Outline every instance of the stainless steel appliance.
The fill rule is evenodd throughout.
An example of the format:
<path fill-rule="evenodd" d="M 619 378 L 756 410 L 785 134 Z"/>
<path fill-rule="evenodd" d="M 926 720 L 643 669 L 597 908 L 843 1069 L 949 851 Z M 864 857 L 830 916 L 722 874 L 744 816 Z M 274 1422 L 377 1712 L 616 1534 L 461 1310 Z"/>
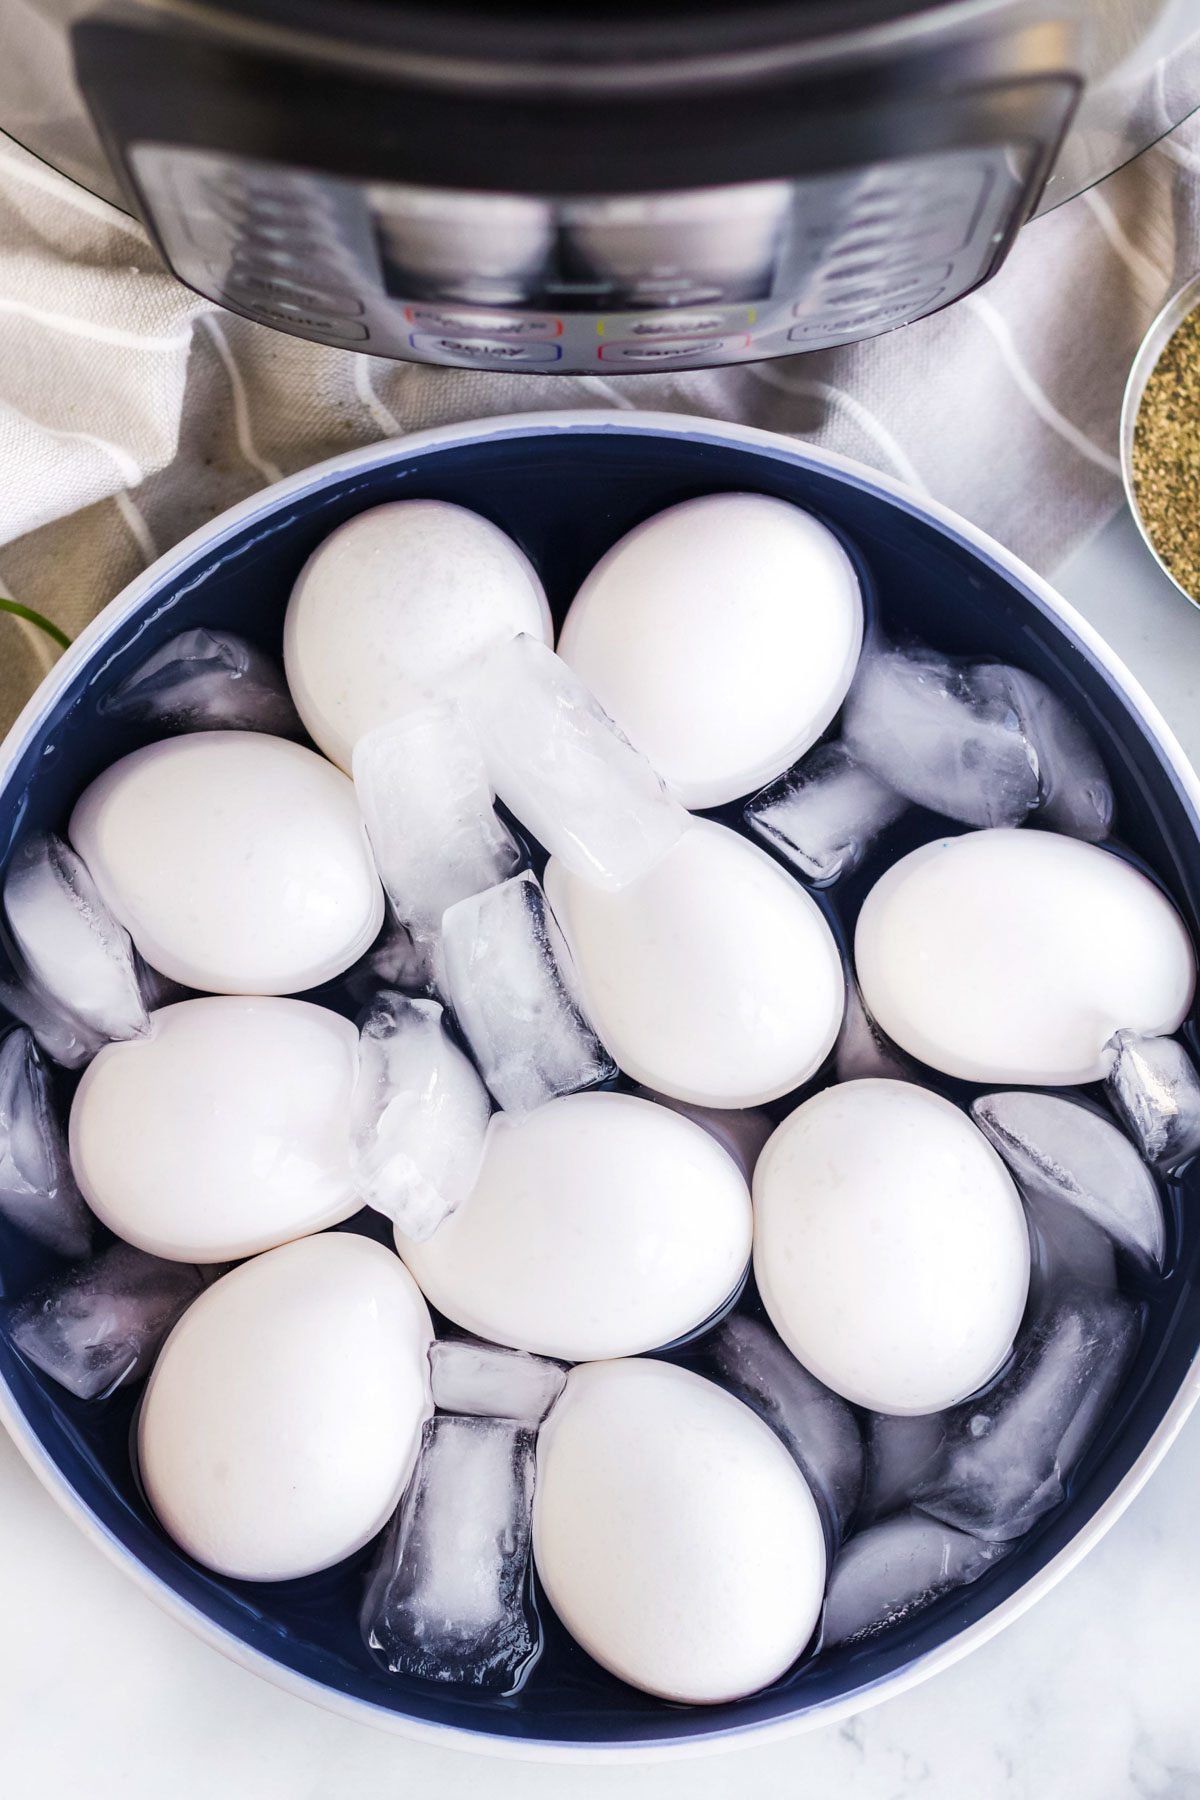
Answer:
<path fill-rule="evenodd" d="M 178 277 L 230 309 L 296 335 L 399 359 L 496 369 L 605 374 L 697 367 L 790 354 L 876 335 L 946 306 L 996 272 L 1023 222 L 1113 170 L 1200 104 L 1200 0 L 749 0 L 550 3 L 382 0 L 4 0 L 0 7 L 0 127 L 80 182 L 139 212 Z"/>

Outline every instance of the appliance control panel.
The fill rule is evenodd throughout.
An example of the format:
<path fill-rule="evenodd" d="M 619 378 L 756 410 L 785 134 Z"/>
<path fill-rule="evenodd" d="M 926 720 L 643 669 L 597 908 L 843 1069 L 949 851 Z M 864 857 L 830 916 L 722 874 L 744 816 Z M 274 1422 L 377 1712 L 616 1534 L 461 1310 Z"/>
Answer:
<path fill-rule="evenodd" d="M 1033 154 L 1013 145 L 981 145 L 913 155 L 848 171 L 671 193 L 554 199 L 352 181 L 282 165 L 160 143 L 131 145 L 129 160 L 145 211 L 175 272 L 193 288 L 238 313 L 301 337 L 394 359 L 496 370 L 602 375 L 696 368 L 820 349 L 876 335 L 936 311 L 987 278 L 1025 213 Z"/>

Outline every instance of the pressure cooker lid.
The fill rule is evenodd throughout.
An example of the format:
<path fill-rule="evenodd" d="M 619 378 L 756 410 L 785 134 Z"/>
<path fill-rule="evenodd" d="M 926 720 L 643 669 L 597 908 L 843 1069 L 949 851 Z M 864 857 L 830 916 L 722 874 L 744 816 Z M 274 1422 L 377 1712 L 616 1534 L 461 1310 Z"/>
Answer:
<path fill-rule="evenodd" d="M 409 50 L 415 55 L 441 53 L 457 61 L 491 60 L 503 63 L 640 59 L 694 59 L 755 49 L 776 50 L 840 36 L 848 40 L 863 29 L 900 23 L 952 11 L 1011 11 L 1012 0 L 991 0 L 991 5 L 965 7 L 962 0 L 931 0 L 914 5 L 911 0 L 777 0 L 739 6 L 735 0 L 618 0 L 574 6 L 566 0 L 454 0 L 434 8 L 407 0 L 240 0 L 236 7 L 219 0 L 230 11 L 287 32 L 305 33 Z"/>
<path fill-rule="evenodd" d="M 869 43 L 886 55 L 966 19 L 984 25 L 1018 14 L 1036 17 L 1038 8 L 1024 0 L 938 0 L 918 7 L 895 0 L 763 0 L 743 6 L 731 0 L 589 0 L 581 8 L 563 0 L 454 0 L 432 7 L 403 0 L 190 0 L 149 0 L 120 10 L 169 24 L 192 15 L 249 37 L 266 36 L 281 49 L 303 37 L 319 61 L 323 45 L 344 56 L 407 57 L 458 82 L 468 61 L 477 74 L 487 64 L 503 79 L 522 63 L 531 68 L 568 64 L 602 82 L 615 63 L 652 60 L 677 73 L 710 57 L 802 55 L 822 41 Z M 1090 84 L 1044 195 L 1042 211 L 1098 180 L 1172 128 L 1196 106 L 1200 90 L 1200 21 L 1194 0 L 1055 0 L 1047 16 L 1075 15 L 1081 34 L 1080 65 Z M 0 8 L 0 129 L 92 191 L 123 205 L 122 191 L 75 84 L 70 35 L 73 21 L 109 8 L 98 0 L 7 0 Z"/>

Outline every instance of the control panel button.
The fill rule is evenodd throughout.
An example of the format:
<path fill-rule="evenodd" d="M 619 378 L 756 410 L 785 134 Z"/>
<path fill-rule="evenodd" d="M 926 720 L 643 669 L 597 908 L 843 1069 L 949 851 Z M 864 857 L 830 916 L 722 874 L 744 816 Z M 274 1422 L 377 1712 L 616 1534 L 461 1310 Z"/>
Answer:
<path fill-rule="evenodd" d="M 831 288 L 860 284 L 865 280 L 880 284 L 891 282 L 896 289 L 901 285 L 929 285 L 949 278 L 953 264 L 939 259 L 931 260 L 913 256 L 890 255 L 883 258 L 873 257 L 835 263 L 824 272 L 824 281 Z"/>
<path fill-rule="evenodd" d="M 879 270 L 874 280 L 842 281 L 831 276 L 823 285 L 822 303 L 828 306 L 858 307 L 871 303 L 886 303 L 893 299 L 899 300 L 919 290 L 942 284 L 951 276 L 951 264 L 941 264 L 932 269 L 920 268 L 910 271 L 893 272 L 886 269 Z"/>
<path fill-rule="evenodd" d="M 426 332 L 479 335 L 495 338 L 528 340 L 551 339 L 562 335 L 563 325 L 561 318 L 544 314 L 521 314 L 444 308 L 428 304 L 414 304 L 405 307 L 405 316 L 409 323 Z"/>
<path fill-rule="evenodd" d="M 365 309 L 363 301 L 351 293 L 338 289 L 303 285 L 284 277 L 235 272 L 226 277 L 223 291 L 243 305 L 254 306 L 265 304 L 300 308 L 307 311 L 332 313 L 340 316 L 362 314 Z"/>
<path fill-rule="evenodd" d="M 932 292 L 904 298 L 887 305 L 861 309 L 855 312 L 827 313 L 812 317 L 790 329 L 787 335 L 790 341 L 800 342 L 817 337 L 845 336 L 874 327 L 911 318 L 927 309 L 947 291 L 943 287 Z"/>
<path fill-rule="evenodd" d="M 344 308 L 341 303 L 358 297 L 355 288 L 348 286 L 346 274 L 333 263 L 314 256 L 298 258 L 291 264 L 284 264 L 274 257 L 239 246 L 223 275 L 224 285 L 231 287 L 241 286 L 267 294 L 285 296 L 290 300 L 313 294 L 329 297 L 321 303 L 334 312 L 359 310 L 354 304 Z"/>
<path fill-rule="evenodd" d="M 235 267 L 240 264 L 249 266 L 256 272 L 265 267 L 278 271 L 294 272 L 302 280 L 313 275 L 313 252 L 301 253 L 294 249 L 283 249 L 266 245 L 248 245 L 240 242 L 234 245 L 233 262 Z"/>
<path fill-rule="evenodd" d="M 366 324 L 356 320 L 332 316 L 327 312 L 308 309 L 296 304 L 264 301 L 260 298 L 237 298 L 231 289 L 226 289 L 229 302 L 260 321 L 285 328 L 308 331 L 318 334 L 323 338 L 334 338 L 347 342 L 360 342 L 368 339 L 369 331 Z"/>
<path fill-rule="evenodd" d="M 472 337 L 507 338 L 553 338 L 563 336 L 563 320 L 554 318 L 553 313 L 476 313 L 446 306 L 416 306 L 405 306 L 405 318 L 411 326 L 434 333 L 463 333 Z"/>
<path fill-rule="evenodd" d="M 409 339 L 410 346 L 428 360 L 443 360 L 454 365 L 466 362 L 493 365 L 497 363 L 535 365 L 556 362 L 561 358 L 562 352 L 559 344 L 542 340 L 515 340 L 497 337 L 441 335 L 414 332 Z"/>
<path fill-rule="evenodd" d="M 312 217 L 314 209 L 308 197 L 300 193 L 281 190 L 271 194 L 256 194 L 240 186 L 206 183 L 202 190 L 204 200 L 214 213 L 236 227 L 253 220 L 274 226 L 293 227 L 307 223 Z"/>
<path fill-rule="evenodd" d="M 896 219 L 888 223 L 874 223 L 869 228 L 862 222 L 851 223 L 832 240 L 832 258 L 838 260 L 864 254 L 882 254 L 909 257 L 919 256 L 929 258 L 950 256 L 960 248 L 961 226 L 952 220 L 922 218 L 917 220 Z"/>
<path fill-rule="evenodd" d="M 719 312 L 682 314 L 672 311 L 638 318 L 623 318 L 600 322 L 604 332 L 618 331 L 622 338 L 677 338 L 721 334 L 734 322 Z"/>
<path fill-rule="evenodd" d="M 605 342 L 598 349 L 598 358 L 607 363 L 649 366 L 664 362 L 718 356 L 749 347 L 751 340 L 749 333 L 732 336 L 697 338 L 682 338 Z"/>

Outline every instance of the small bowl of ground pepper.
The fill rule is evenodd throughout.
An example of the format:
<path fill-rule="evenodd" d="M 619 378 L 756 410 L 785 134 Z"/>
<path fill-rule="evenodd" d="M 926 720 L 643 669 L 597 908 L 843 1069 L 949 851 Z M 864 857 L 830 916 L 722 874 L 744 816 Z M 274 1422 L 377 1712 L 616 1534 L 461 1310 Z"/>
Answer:
<path fill-rule="evenodd" d="M 1127 497 L 1144 540 L 1168 577 L 1189 600 L 1200 606 L 1200 279 L 1197 275 L 1167 302 L 1142 341 L 1128 378 L 1121 416 L 1121 462 Z"/>

